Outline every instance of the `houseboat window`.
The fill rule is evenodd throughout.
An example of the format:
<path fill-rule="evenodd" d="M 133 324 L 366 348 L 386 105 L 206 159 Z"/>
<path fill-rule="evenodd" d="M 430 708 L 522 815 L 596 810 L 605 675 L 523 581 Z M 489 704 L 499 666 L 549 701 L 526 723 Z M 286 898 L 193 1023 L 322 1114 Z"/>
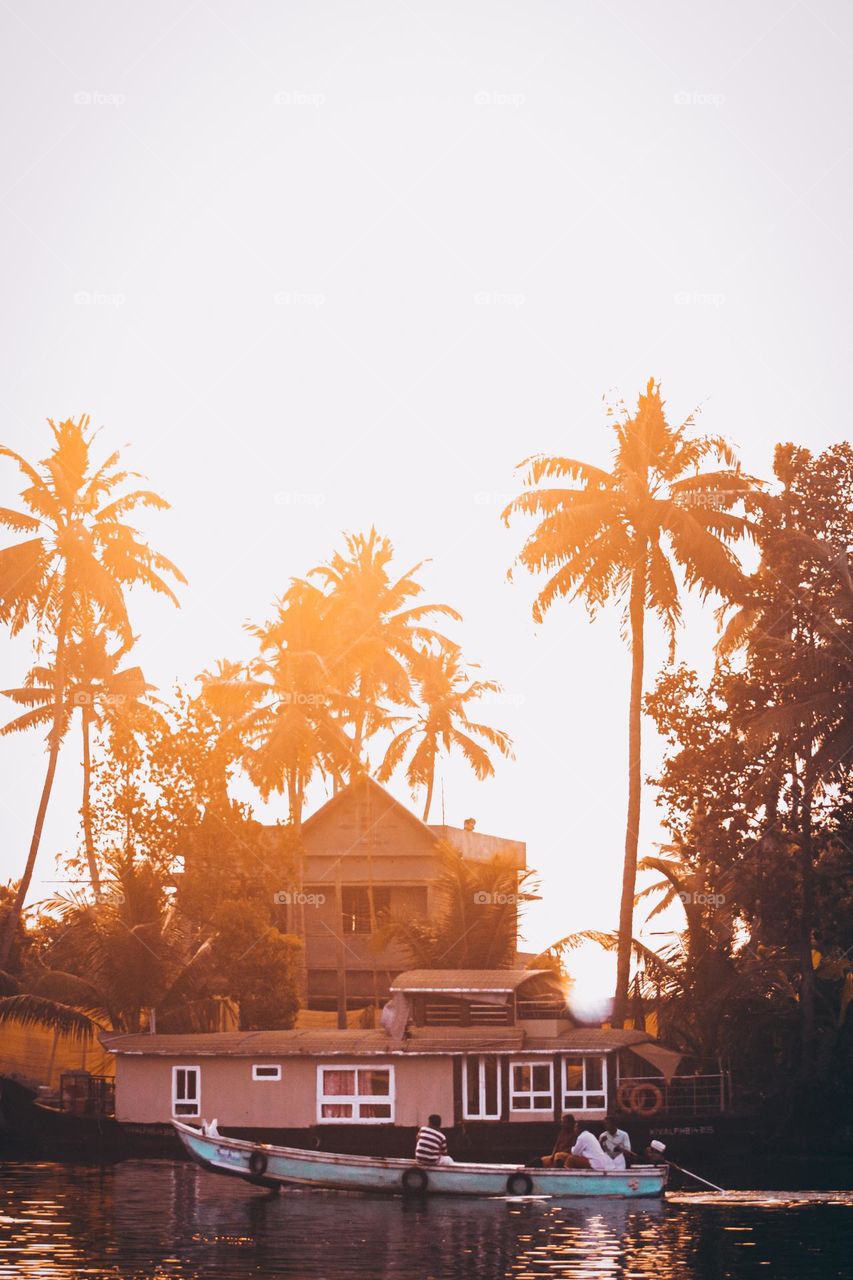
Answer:
<path fill-rule="evenodd" d="M 361 933 L 368 934 L 372 931 L 371 924 L 369 892 L 367 886 L 344 886 L 342 890 L 342 930 L 346 933 Z M 390 886 L 374 886 L 373 891 L 374 912 L 377 919 L 390 910 Z"/>
<path fill-rule="evenodd" d="M 282 1077 L 282 1070 L 280 1064 L 253 1064 L 252 1071 L 252 1077 L 253 1081 L 280 1081 Z"/>
<path fill-rule="evenodd" d="M 554 1106 L 553 1095 L 553 1065 L 549 1060 L 535 1062 L 512 1062 L 511 1067 L 511 1075 L 510 1110 L 519 1112 L 542 1111 L 552 1112 Z"/>
<path fill-rule="evenodd" d="M 201 1115 L 200 1104 L 200 1068 L 196 1066 L 175 1066 L 172 1070 L 172 1114 L 176 1117 L 192 1117 Z"/>
<path fill-rule="evenodd" d="M 394 1121 L 394 1067 L 371 1068 L 354 1066 L 340 1067 L 319 1066 L 318 1071 L 318 1122 L 378 1123 Z"/>
<path fill-rule="evenodd" d="M 563 1066 L 563 1109 L 570 1111 L 575 1109 L 585 1111 L 606 1109 L 606 1070 L 604 1055 L 564 1057 Z"/>
<path fill-rule="evenodd" d="M 463 1061 L 463 1119 L 501 1119 L 501 1061 L 496 1055 L 478 1055 L 466 1057 Z"/>

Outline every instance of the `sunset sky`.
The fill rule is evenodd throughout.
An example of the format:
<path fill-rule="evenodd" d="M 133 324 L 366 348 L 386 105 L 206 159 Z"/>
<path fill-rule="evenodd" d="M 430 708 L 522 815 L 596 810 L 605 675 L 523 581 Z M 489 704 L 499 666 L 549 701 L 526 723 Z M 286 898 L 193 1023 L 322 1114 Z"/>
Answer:
<path fill-rule="evenodd" d="M 401 570 L 426 557 L 426 595 L 461 609 L 463 650 L 506 689 L 483 714 L 513 734 L 517 758 L 482 785 L 456 760 L 442 769 L 447 823 L 475 815 L 480 830 L 525 839 L 546 899 L 529 913 L 527 940 L 536 949 L 571 929 L 615 927 L 624 834 L 629 656 L 613 609 L 591 626 L 581 604 L 560 606 L 540 628 L 530 618 L 531 580 L 505 578 L 525 528 L 503 528 L 499 512 L 520 485 L 513 468 L 530 452 L 560 452 L 607 466 L 610 446 L 604 400 L 633 402 L 650 375 L 660 378 L 673 421 L 702 405 L 700 428 L 731 438 L 751 473 L 768 475 L 773 443 L 791 438 L 817 449 L 845 437 L 851 318 L 851 7 L 842 3 L 515 2 L 351 3 L 39 3 L 10 0 L 1 11 L 5 133 L 0 184 L 4 294 L 2 440 L 34 459 L 48 452 L 47 419 L 90 413 L 106 450 L 117 446 L 173 505 L 144 528 L 189 577 L 180 612 L 142 595 L 130 598 L 141 666 L 163 691 L 223 657 L 246 658 L 253 648 L 242 623 L 265 618 L 289 579 L 330 555 L 342 532 L 375 526 L 395 542 Z M 24 862 L 44 769 L 41 739 L 0 740 L 0 876 L 17 877 Z M 53 856 L 76 842 L 80 747 L 73 735 L 64 748 L 32 897 L 41 897 L 54 877 Z M 690 602 L 679 655 L 707 671 L 714 635 L 712 608 Z M 2 642 L 2 684 L 18 683 L 30 661 L 27 641 Z M 640 854 L 661 838 L 648 788 Z M 648 686 L 666 655 L 662 636 L 651 622 Z M 0 466 L 0 503 L 14 504 L 18 473 Z M 646 771 L 653 774 L 659 749 L 647 727 Z"/>

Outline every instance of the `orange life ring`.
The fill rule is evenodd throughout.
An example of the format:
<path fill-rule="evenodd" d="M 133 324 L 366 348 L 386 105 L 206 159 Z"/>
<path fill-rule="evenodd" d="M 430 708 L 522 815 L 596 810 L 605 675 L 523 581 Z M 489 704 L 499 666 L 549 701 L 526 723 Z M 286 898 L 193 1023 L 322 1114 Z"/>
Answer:
<path fill-rule="evenodd" d="M 632 1082 L 624 1082 L 619 1086 L 616 1096 L 616 1103 L 619 1110 L 625 1112 L 629 1112 L 633 1109 L 632 1104 L 633 1095 L 636 1087 Z"/>
<path fill-rule="evenodd" d="M 650 1117 L 657 1114 L 663 1104 L 663 1094 L 660 1088 L 652 1083 L 637 1084 L 633 1089 L 629 1108 L 640 1117 Z M 643 1101 L 644 1094 L 648 1099 L 647 1103 Z"/>

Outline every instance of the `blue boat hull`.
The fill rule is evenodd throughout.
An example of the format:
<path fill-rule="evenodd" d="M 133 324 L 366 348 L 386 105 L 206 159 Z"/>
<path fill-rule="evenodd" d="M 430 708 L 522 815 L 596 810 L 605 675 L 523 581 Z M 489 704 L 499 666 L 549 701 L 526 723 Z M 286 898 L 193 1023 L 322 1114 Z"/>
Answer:
<path fill-rule="evenodd" d="M 392 1195 L 412 1194 L 483 1197 L 531 1195 L 567 1199 L 596 1197 L 615 1198 L 662 1196 L 667 1183 L 667 1166 L 637 1166 L 623 1171 L 561 1170 L 499 1164 L 458 1163 L 421 1169 L 412 1160 L 343 1155 L 262 1144 L 227 1138 L 178 1122 L 173 1122 L 176 1132 L 191 1157 L 209 1171 L 267 1186 L 288 1185 Z"/>

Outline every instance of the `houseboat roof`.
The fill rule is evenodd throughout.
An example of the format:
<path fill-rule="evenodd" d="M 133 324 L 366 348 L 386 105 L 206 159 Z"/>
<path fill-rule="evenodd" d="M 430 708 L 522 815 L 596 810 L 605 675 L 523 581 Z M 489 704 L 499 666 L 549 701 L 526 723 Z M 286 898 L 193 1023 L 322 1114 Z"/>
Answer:
<path fill-rule="evenodd" d="M 382 1030 L 327 1030 L 305 1029 L 262 1031 L 171 1034 L 132 1033 L 101 1036 L 105 1050 L 124 1055 L 173 1057 L 260 1057 L 387 1056 L 437 1054 L 462 1054 L 473 1051 L 506 1052 L 607 1052 L 651 1041 L 646 1032 L 600 1028 L 569 1028 L 554 1036 L 532 1036 L 520 1028 L 484 1027 L 413 1029 L 405 1041 L 393 1040 Z"/>
<path fill-rule="evenodd" d="M 445 970 L 419 969 L 400 973 L 389 987 L 392 992 L 419 993 L 466 994 L 481 992 L 512 993 L 526 980 L 541 975 L 553 976 L 550 970 L 524 969 L 473 969 Z"/>

